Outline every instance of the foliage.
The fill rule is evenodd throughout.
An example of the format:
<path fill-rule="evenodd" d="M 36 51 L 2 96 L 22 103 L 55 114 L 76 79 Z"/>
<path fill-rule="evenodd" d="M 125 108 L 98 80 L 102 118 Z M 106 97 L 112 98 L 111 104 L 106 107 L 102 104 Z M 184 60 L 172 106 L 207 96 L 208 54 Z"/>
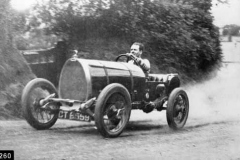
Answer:
<path fill-rule="evenodd" d="M 240 26 L 232 24 L 230 25 L 225 25 L 223 28 L 223 34 L 224 36 L 228 35 L 235 36 L 239 36 L 240 34 Z"/>
<path fill-rule="evenodd" d="M 49 35 L 46 35 L 44 31 L 41 29 L 34 29 L 36 30 L 20 34 L 18 33 L 15 34 L 14 38 L 16 46 L 18 50 L 32 50 L 47 49 L 51 48 L 56 45 L 56 44 L 58 40 L 57 36 L 53 34 Z"/>
<path fill-rule="evenodd" d="M 97 38 L 101 37 L 107 41 L 111 38 L 118 38 L 130 44 L 135 41 L 139 41 L 144 43 L 146 48 L 145 55 L 147 54 L 153 58 L 159 69 L 163 72 L 179 72 L 186 76 L 196 80 L 204 73 L 207 73 L 210 69 L 221 61 L 221 54 L 218 29 L 213 24 L 213 18 L 209 11 L 211 7 L 211 1 L 199 0 L 182 0 L 169 2 L 165 0 L 96 0 L 83 1 L 55 0 L 51 0 L 46 4 L 39 4 L 33 11 L 32 17 L 30 17 L 30 23 L 33 28 L 38 24 L 44 23 L 47 33 L 53 33 L 67 39 L 70 45 L 75 46 L 81 42 L 85 42 L 91 38 Z"/>
<path fill-rule="evenodd" d="M 19 116 L 20 110 L 20 100 L 22 88 L 31 77 L 32 76 L 29 68 L 25 62 L 23 57 L 19 53 L 17 49 L 15 48 L 13 40 L 13 23 L 15 23 L 14 18 L 14 13 L 10 9 L 9 0 L 2 0 L 0 4 L 0 33 L 0 120 L 2 115 L 4 117 L 12 115 Z"/>

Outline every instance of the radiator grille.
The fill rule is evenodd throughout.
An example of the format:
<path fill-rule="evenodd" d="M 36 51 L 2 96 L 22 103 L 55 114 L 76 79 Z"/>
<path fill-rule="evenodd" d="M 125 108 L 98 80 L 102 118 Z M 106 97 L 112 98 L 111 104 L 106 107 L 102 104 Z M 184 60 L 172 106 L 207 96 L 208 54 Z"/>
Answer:
<path fill-rule="evenodd" d="M 60 86 L 59 84 L 60 90 L 59 88 L 61 98 L 67 99 L 71 99 L 83 101 L 86 100 L 87 94 L 87 82 L 85 73 L 82 66 L 79 61 L 69 61 L 64 65 L 60 78 Z"/>

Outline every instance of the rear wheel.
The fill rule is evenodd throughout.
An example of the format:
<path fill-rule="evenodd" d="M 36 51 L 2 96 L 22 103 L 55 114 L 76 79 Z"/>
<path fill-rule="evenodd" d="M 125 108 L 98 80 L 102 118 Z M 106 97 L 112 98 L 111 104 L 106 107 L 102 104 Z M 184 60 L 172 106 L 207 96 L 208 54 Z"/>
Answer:
<path fill-rule="evenodd" d="M 95 108 L 95 123 L 99 132 L 101 133 L 103 137 L 116 137 L 120 135 L 126 126 L 129 120 L 131 111 L 131 102 L 130 95 L 127 89 L 123 86 L 121 84 L 113 83 L 104 88 L 100 94 L 97 100 Z"/>
<path fill-rule="evenodd" d="M 40 130 L 47 129 L 53 126 L 57 120 L 58 116 L 58 112 L 59 106 L 55 103 L 51 103 L 47 104 L 44 108 L 39 104 L 40 100 L 45 98 L 51 94 L 55 93 L 55 97 L 59 97 L 58 96 L 56 89 L 52 83 L 45 79 L 40 78 L 36 78 L 28 83 L 24 88 L 21 101 L 22 101 L 22 105 L 24 116 L 28 123 L 34 128 Z"/>
<path fill-rule="evenodd" d="M 168 99 L 167 108 L 167 120 L 169 127 L 176 130 L 182 128 L 185 124 L 187 120 L 189 111 L 189 102 L 188 97 L 186 93 L 183 89 L 179 88 L 175 88 L 171 93 Z"/>

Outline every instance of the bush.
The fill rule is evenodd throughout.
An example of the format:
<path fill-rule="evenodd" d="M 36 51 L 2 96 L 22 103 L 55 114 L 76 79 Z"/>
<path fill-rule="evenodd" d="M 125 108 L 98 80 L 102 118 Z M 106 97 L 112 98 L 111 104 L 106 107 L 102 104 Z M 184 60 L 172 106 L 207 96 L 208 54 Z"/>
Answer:
<path fill-rule="evenodd" d="M 21 92 L 23 87 L 28 81 L 34 77 L 30 69 L 25 62 L 23 57 L 15 47 L 13 41 L 12 18 L 11 11 L 8 9 L 10 8 L 8 0 L 3 0 L 0 4 L 0 10 L 1 8 L 0 17 L 0 73 L 0 119 L 12 117 L 16 116 L 21 117 L 21 109 L 20 102 Z"/>
<path fill-rule="evenodd" d="M 163 72 L 179 72 L 184 74 L 186 79 L 188 77 L 198 81 L 200 75 L 208 73 L 216 65 L 221 61 L 221 53 L 218 28 L 213 25 L 213 20 L 209 10 L 211 6 L 211 2 L 201 1 L 194 1 L 186 5 L 181 4 L 163 3 L 154 3 L 150 1 L 144 1 L 136 0 L 129 5 L 124 7 L 124 3 L 117 7 L 113 7 L 108 10 L 104 10 L 101 17 L 98 19 L 104 20 L 101 28 L 107 28 L 107 35 L 116 36 L 127 39 L 128 42 L 140 41 L 145 43 L 146 51 L 148 53 L 154 58 L 159 69 Z"/>
<path fill-rule="evenodd" d="M 144 42 L 146 50 L 145 53 L 154 60 L 160 71 L 164 73 L 169 72 L 178 72 L 182 74 L 184 79 L 190 79 L 197 80 L 201 79 L 201 75 L 206 75 L 217 65 L 221 62 L 222 56 L 220 46 L 218 29 L 213 24 L 213 19 L 209 11 L 211 6 L 211 1 L 199 0 L 178 1 L 170 3 L 164 0 L 112 0 L 108 2 L 91 0 L 86 5 L 79 5 L 79 2 L 61 1 L 48 4 L 39 8 L 39 17 L 48 24 L 48 31 L 59 35 L 63 35 L 67 37 L 69 44 L 75 47 L 79 45 L 86 46 L 86 42 L 90 39 L 105 39 L 106 42 L 117 38 L 130 44 L 136 41 Z M 120 50 L 122 50 L 120 43 L 119 45 Z"/>

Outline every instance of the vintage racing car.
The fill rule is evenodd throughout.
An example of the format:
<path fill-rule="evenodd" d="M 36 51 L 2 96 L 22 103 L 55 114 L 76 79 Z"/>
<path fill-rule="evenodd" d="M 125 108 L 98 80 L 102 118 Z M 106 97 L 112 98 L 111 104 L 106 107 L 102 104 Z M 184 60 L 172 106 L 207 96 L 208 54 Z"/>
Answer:
<path fill-rule="evenodd" d="M 187 121 L 189 109 L 189 103 L 187 94 L 180 86 L 180 80 L 177 74 L 147 74 L 143 72 L 141 68 L 135 65 L 124 62 L 120 62 L 120 59 L 129 58 L 127 54 L 122 54 L 117 57 L 115 61 L 106 61 L 94 60 L 75 58 L 71 58 L 66 61 L 62 69 L 59 80 L 58 92 L 50 81 L 42 78 L 37 78 L 30 81 L 24 88 L 22 96 L 22 104 L 24 116 L 28 123 L 34 128 L 39 130 L 48 129 L 54 125 L 58 118 L 83 121 L 94 121 L 97 128 L 103 137 L 116 137 L 120 135 L 128 123 L 132 109 L 140 109 L 147 113 L 153 111 L 154 109 L 159 111 L 166 110 L 166 116 L 169 127 L 175 130 L 183 127 Z"/>

